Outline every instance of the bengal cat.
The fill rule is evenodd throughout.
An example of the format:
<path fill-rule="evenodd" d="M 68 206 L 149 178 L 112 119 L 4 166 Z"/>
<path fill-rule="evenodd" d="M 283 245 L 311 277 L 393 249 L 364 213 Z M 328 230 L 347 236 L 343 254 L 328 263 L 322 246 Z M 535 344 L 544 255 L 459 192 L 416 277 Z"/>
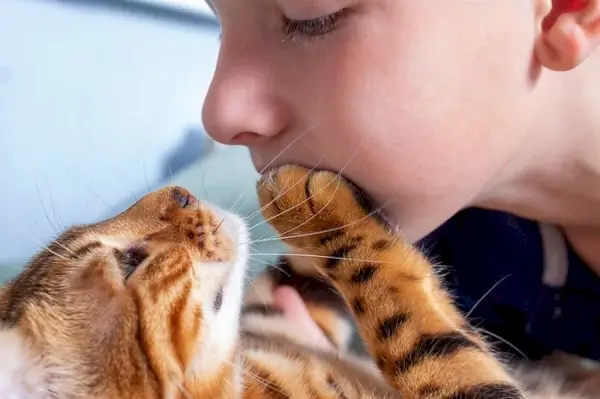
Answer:
<path fill-rule="evenodd" d="M 120 215 L 98 224 L 71 228 L 33 258 L 25 270 L 0 290 L 0 398 L 291 398 L 497 398 L 512 399 L 530 397 L 490 351 L 482 337 L 465 322 L 438 281 L 433 267 L 420 253 L 406 244 L 374 213 L 351 183 L 330 172 L 312 172 L 297 166 L 285 166 L 264 175 L 257 189 L 265 217 L 295 251 L 286 268 L 272 269 L 258 278 L 244 296 L 245 275 L 250 253 L 249 231 L 241 218 L 198 199 L 182 188 L 166 188 L 149 194 Z M 312 316 L 330 342 L 330 347 L 316 346 L 272 305 L 272 287 L 282 283 L 294 285 L 303 293 Z M 351 334 L 350 313 L 372 357 L 355 355 L 348 349 Z M 549 390 L 536 397 L 551 398 Z M 348 306 L 336 299 L 339 292 Z M 326 279 L 316 278 L 313 269 Z"/>

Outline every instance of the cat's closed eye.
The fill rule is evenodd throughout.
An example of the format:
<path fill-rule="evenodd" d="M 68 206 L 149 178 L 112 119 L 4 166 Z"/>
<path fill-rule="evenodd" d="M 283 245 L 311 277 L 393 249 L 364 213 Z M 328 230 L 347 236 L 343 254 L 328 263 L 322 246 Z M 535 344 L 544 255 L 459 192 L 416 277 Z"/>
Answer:
<path fill-rule="evenodd" d="M 128 279 L 135 271 L 138 267 L 148 256 L 147 250 L 140 245 L 136 245 L 129 248 L 123 251 L 115 250 L 115 255 L 120 265 L 122 266 L 124 274 L 124 279 Z"/>

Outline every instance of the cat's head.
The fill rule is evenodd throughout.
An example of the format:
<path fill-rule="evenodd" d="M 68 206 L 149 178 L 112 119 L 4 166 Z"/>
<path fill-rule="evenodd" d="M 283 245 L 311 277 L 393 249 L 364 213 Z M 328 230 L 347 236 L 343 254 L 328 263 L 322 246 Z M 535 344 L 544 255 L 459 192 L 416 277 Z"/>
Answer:
<path fill-rule="evenodd" d="M 181 188 L 166 188 L 147 195 L 119 216 L 97 224 L 75 227 L 67 231 L 32 259 L 24 272 L 0 290 L 0 344 L 14 366 L 0 364 L 0 389 L 30 390 L 26 397 L 83 397 L 102 395 L 113 397 L 146 397 L 144 392 L 158 392 L 160 397 L 179 397 L 182 390 L 215 389 L 214 380 L 225 381 L 232 375 L 245 268 L 248 255 L 247 228 L 240 218 L 194 198 L 189 192 Z"/>

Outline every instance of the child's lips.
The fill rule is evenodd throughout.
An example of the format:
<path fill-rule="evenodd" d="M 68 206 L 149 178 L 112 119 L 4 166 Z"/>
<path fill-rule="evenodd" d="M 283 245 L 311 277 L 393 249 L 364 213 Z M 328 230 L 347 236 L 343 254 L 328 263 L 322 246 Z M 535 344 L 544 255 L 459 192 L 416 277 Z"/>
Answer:
<path fill-rule="evenodd" d="M 276 288 L 273 292 L 273 306 L 282 311 L 285 317 L 301 329 L 303 335 L 307 336 L 318 347 L 325 350 L 333 350 L 331 342 L 327 339 L 322 331 L 313 320 L 303 300 L 296 289 L 290 286 L 283 285 Z"/>

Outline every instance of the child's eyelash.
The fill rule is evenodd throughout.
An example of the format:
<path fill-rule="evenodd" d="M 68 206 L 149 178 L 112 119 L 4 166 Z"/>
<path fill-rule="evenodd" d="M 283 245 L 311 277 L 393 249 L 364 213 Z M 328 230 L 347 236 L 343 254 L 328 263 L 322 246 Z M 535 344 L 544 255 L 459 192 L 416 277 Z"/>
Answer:
<path fill-rule="evenodd" d="M 346 14 L 346 10 L 342 9 L 331 14 L 310 20 L 295 20 L 287 18 L 284 18 L 284 33 L 287 39 L 294 40 L 297 36 L 302 36 L 309 39 L 324 36 L 336 30 L 340 21 Z"/>

